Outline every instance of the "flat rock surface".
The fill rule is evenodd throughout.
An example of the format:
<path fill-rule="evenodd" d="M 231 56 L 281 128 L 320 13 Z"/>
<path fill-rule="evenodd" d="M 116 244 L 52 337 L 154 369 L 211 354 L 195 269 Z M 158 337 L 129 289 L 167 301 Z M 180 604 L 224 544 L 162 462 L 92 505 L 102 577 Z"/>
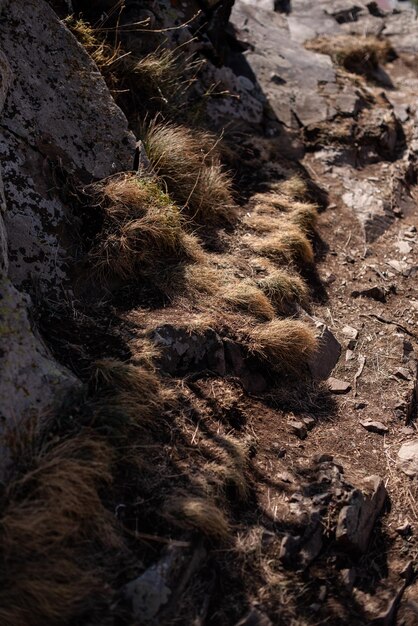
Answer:
<path fill-rule="evenodd" d="M 2 175 L 8 208 L 4 217 L 8 236 L 10 264 L 9 275 L 17 287 L 34 275 L 44 289 L 55 289 L 66 277 L 66 266 L 73 242 L 72 228 L 67 227 L 72 218 L 69 207 L 64 204 L 52 182 L 54 168 L 63 168 L 65 172 L 77 174 L 86 183 L 132 167 L 135 144 L 134 136 L 128 131 L 126 118 L 114 102 L 101 75 L 86 53 L 44 0 L 37 1 L 5 0 L 2 5 L 3 18 L 0 51 L 7 61 L 11 75 L 11 82 L 1 120 L 0 154 L 2 166 Z"/>

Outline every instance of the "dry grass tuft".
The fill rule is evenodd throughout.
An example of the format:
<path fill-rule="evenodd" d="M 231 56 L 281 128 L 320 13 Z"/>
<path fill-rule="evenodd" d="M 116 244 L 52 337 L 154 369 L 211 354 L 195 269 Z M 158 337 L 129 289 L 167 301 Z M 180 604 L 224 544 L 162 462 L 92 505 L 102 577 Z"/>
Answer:
<path fill-rule="evenodd" d="M 294 175 L 288 179 L 278 184 L 278 190 L 285 196 L 298 201 L 303 201 L 306 199 L 308 192 L 308 187 L 305 181 L 298 175 Z"/>
<path fill-rule="evenodd" d="M 194 82 L 198 71 L 202 65 L 202 61 L 198 61 L 184 55 L 181 50 L 172 50 L 160 48 L 140 58 L 130 52 L 126 53 L 123 49 L 116 32 L 97 30 L 84 20 L 67 17 L 65 23 L 96 64 L 117 101 L 122 101 L 125 109 L 134 107 L 149 115 L 151 110 L 174 109 L 178 114 L 178 108 L 184 105 L 185 95 Z M 108 41 L 112 37 L 118 43 L 112 44 Z"/>
<path fill-rule="evenodd" d="M 305 233 L 309 233 L 313 231 L 315 227 L 317 221 L 318 215 L 317 208 L 315 205 L 308 203 L 298 203 L 289 214 L 288 217 L 290 223 L 296 226 L 301 229 Z"/>
<path fill-rule="evenodd" d="M 249 485 L 245 474 L 248 463 L 248 449 L 245 443 L 229 435 L 225 435 L 216 442 L 218 446 L 212 446 L 212 453 L 217 460 L 205 467 L 206 473 L 212 471 L 221 478 L 222 490 L 226 487 L 233 487 L 238 498 L 243 501 L 247 500 L 249 493 Z M 216 496 L 226 495 L 217 493 Z"/>
<path fill-rule="evenodd" d="M 153 121 L 145 131 L 143 138 L 147 153 L 154 170 L 164 182 L 170 195 L 183 207 L 192 218 L 205 223 L 215 223 L 225 220 L 232 220 L 235 216 L 232 197 L 232 184 L 231 179 L 220 163 L 216 148 L 216 139 L 208 133 L 200 131 L 193 131 L 185 127 L 169 123 L 160 123 Z"/>
<path fill-rule="evenodd" d="M 228 537 L 229 531 L 229 524 L 223 512 L 214 502 L 207 498 L 188 496 L 184 495 L 171 498 L 168 503 L 168 514 L 170 518 L 174 518 L 180 525 L 200 531 L 204 535 L 216 540 L 224 540 Z"/>
<path fill-rule="evenodd" d="M 331 56 L 334 62 L 350 72 L 363 75 L 372 78 L 380 63 L 384 63 L 392 59 L 396 56 L 392 47 L 388 39 L 379 39 L 373 36 L 360 37 L 357 35 L 343 35 L 334 37 L 320 37 L 305 44 L 308 49 L 317 52 Z"/>
<path fill-rule="evenodd" d="M 276 270 L 268 276 L 258 281 L 258 285 L 263 292 L 267 295 L 275 307 L 281 312 L 285 311 L 291 303 L 296 302 L 301 304 L 307 301 L 308 297 L 308 289 L 306 283 L 298 274 L 289 272 L 285 270 Z"/>
<path fill-rule="evenodd" d="M 268 320 L 273 319 L 275 312 L 273 307 L 266 295 L 253 283 L 249 280 L 242 280 L 242 281 L 230 284 L 226 288 L 221 298 L 231 307 L 243 311 L 263 320 Z"/>
<path fill-rule="evenodd" d="M 166 266 L 174 266 L 181 261 L 195 261 L 203 259 L 203 253 L 197 238 L 185 232 L 183 226 L 184 222 L 179 209 L 158 186 L 155 181 L 138 179 L 135 175 L 124 175 L 109 179 L 102 187 L 96 189 L 104 216 L 103 228 L 89 255 L 97 274 L 103 278 L 114 277 L 124 280 L 133 280 L 141 276 L 156 277 Z"/>
<path fill-rule="evenodd" d="M 105 359 L 96 362 L 92 373 L 91 384 L 99 399 L 95 403 L 96 408 L 100 409 L 98 413 L 101 420 L 111 415 L 116 423 L 106 424 L 114 430 L 119 430 L 127 425 L 131 425 L 148 428 L 159 423 L 165 403 L 173 400 L 172 392 L 162 386 L 161 381 L 156 372 L 148 368 L 118 361 L 111 359 Z"/>
<path fill-rule="evenodd" d="M 272 368 L 283 371 L 298 372 L 314 354 L 318 344 L 314 329 L 306 323 L 299 320 L 289 319 L 280 319 L 271 321 L 253 328 L 247 333 L 249 338 L 249 347 L 252 352 L 257 353 L 267 360 Z"/>
<path fill-rule="evenodd" d="M 33 460 L 32 467 L 21 476 L 8 482 L 3 495 L 0 522 L 0 623 L 12 626 L 31 626 L 76 622 L 90 606 L 101 602 L 105 605 L 110 598 L 104 582 L 104 573 L 101 569 L 102 555 L 120 550 L 123 544 L 116 528 L 113 515 L 103 507 L 98 490 L 111 482 L 112 451 L 108 446 L 84 434 L 40 451 Z"/>
<path fill-rule="evenodd" d="M 312 245 L 305 235 L 300 229 L 293 225 L 289 225 L 284 228 L 282 232 L 274 232 L 267 236 L 262 238 L 252 238 L 248 240 L 249 247 L 259 254 L 263 254 L 274 259 L 280 260 L 293 261 L 312 264 L 314 260 L 314 255 Z"/>

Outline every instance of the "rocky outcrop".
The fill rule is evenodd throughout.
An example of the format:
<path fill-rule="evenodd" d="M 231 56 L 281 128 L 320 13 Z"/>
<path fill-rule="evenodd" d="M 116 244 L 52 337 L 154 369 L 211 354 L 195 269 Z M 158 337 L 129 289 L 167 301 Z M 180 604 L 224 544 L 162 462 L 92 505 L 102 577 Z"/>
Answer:
<path fill-rule="evenodd" d="M 107 176 L 120 170 L 132 168 L 135 144 L 133 135 L 128 132 L 126 119 L 111 97 L 101 75 L 84 50 L 45 2 L 25 2 L 18 0 L 11 2 L 3 2 L 3 14 L 6 18 L 2 23 L 0 49 L 8 62 L 10 88 L 1 119 L 0 155 L 2 163 L 2 175 L 8 207 L 5 219 L 9 242 L 10 276 L 17 287 L 36 279 L 42 290 L 59 290 L 66 279 L 68 262 L 77 243 L 74 234 L 74 216 L 69 205 L 64 203 L 58 190 L 57 179 L 73 174 L 86 181 Z"/>
<path fill-rule="evenodd" d="M 71 287 L 69 270 L 77 249 L 77 218 L 69 202 L 64 201 L 58 182 L 75 175 L 85 183 L 131 167 L 135 146 L 134 136 L 128 131 L 126 118 L 115 104 L 97 68 L 47 3 L 43 1 L 3 0 L 0 4 L 2 13 L 0 51 L 0 151 L 1 165 L 0 194 L 1 205 L 0 220 L 0 399 L 1 423 L 16 425 L 22 419 L 31 415 L 46 415 L 49 409 L 61 401 L 66 392 L 79 384 L 75 376 L 55 361 L 39 335 L 31 315 L 32 299 L 62 299 Z"/>

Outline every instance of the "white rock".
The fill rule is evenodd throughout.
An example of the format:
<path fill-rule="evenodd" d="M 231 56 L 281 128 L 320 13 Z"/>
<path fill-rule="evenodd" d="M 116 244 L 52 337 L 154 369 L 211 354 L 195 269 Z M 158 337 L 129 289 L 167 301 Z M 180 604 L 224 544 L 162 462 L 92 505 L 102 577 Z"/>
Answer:
<path fill-rule="evenodd" d="M 407 475 L 411 477 L 415 477 L 418 473 L 418 440 L 416 439 L 402 445 L 398 453 L 398 463 L 402 471 Z"/>

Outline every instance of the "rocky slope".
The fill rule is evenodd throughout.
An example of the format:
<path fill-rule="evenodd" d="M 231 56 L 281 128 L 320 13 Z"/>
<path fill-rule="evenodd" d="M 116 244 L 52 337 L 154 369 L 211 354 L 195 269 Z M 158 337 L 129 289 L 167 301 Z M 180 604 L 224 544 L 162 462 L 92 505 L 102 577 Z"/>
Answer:
<path fill-rule="evenodd" d="M 129 2 L 58 2 L 0 0 L 1 148 L 0 279 L 0 403 L 1 424 L 0 617 L 4 624 L 202 624 L 226 625 L 311 624 L 418 624 L 416 565 L 418 442 L 415 425 L 417 409 L 418 266 L 416 193 L 418 27 L 414 11 L 403 3 L 391 11 L 380 2 L 239 0 L 219 3 Z M 232 172 L 234 193 L 223 163 Z"/>

